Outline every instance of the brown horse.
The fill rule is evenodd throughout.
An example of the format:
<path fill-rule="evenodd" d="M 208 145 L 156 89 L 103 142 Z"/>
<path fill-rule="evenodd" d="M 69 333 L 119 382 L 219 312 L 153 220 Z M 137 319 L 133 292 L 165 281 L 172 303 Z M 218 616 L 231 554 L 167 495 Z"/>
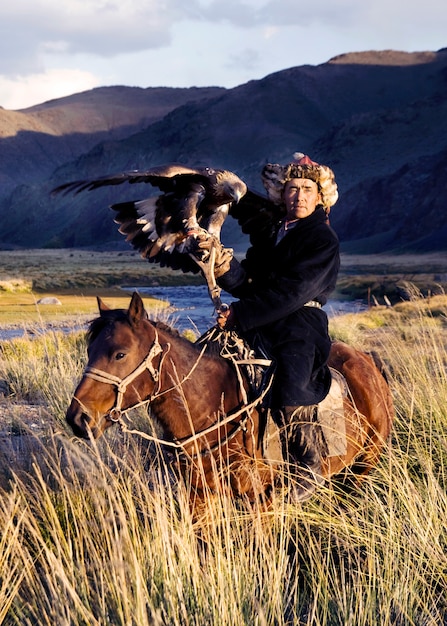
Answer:
<path fill-rule="evenodd" d="M 187 340 L 165 325 L 149 321 L 140 296 L 135 293 L 128 309 L 111 310 L 98 299 L 100 315 L 89 328 L 88 363 L 66 414 L 66 419 L 77 436 L 99 438 L 108 427 L 121 420 L 122 412 L 143 402 L 149 404 L 152 413 L 164 427 L 166 441 L 179 449 L 178 468 L 191 487 L 194 499 L 202 500 L 205 492 L 229 488 L 233 494 L 245 495 L 252 501 L 269 494 L 275 481 L 275 467 L 263 459 L 261 436 L 263 424 L 255 403 L 247 402 L 247 387 L 230 361 Z M 324 458 L 323 464 L 324 476 L 329 477 L 350 466 L 359 468 L 357 473 L 365 473 L 376 463 L 382 447 L 390 432 L 393 413 L 393 405 L 388 385 L 371 357 L 340 342 L 334 342 L 329 364 L 344 375 L 350 391 L 344 402 L 346 421 L 347 449 L 345 456 Z"/>

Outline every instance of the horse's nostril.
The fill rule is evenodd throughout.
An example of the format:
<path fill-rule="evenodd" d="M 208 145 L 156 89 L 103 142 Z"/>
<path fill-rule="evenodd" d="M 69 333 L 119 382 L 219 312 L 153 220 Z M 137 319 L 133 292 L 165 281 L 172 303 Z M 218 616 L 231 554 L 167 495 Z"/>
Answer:
<path fill-rule="evenodd" d="M 89 431 L 89 424 L 91 420 L 91 417 L 85 413 L 81 411 L 74 413 L 68 411 L 66 415 L 66 420 L 72 429 L 75 436 L 83 438 L 89 438 L 88 429 Z"/>

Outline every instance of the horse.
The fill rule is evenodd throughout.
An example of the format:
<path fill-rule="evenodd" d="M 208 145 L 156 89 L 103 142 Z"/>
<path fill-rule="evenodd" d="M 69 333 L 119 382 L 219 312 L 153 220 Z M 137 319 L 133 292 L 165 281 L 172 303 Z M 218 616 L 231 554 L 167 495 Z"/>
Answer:
<path fill-rule="evenodd" d="M 123 413 L 138 405 L 147 404 L 152 414 L 164 429 L 165 443 L 176 448 L 178 475 L 189 483 L 192 508 L 204 501 L 208 494 L 224 490 L 234 496 L 245 496 L 253 503 L 268 499 L 275 488 L 280 468 L 264 458 L 262 440 L 265 423 L 259 400 L 250 401 L 248 383 L 231 361 L 197 343 L 193 343 L 165 324 L 149 320 L 140 296 L 134 292 L 128 309 L 111 309 L 98 297 L 99 317 L 92 322 L 88 331 L 88 362 L 66 413 L 66 419 L 76 437 L 97 439 L 109 428 L 122 420 Z M 393 416 L 393 403 L 388 385 L 372 357 L 336 340 L 332 345 L 329 364 L 345 377 L 349 391 L 343 401 L 346 426 L 346 455 L 323 458 L 323 476 L 327 479 L 349 467 L 357 468 L 359 475 L 367 473 L 377 462 L 384 444 L 390 433 Z"/>

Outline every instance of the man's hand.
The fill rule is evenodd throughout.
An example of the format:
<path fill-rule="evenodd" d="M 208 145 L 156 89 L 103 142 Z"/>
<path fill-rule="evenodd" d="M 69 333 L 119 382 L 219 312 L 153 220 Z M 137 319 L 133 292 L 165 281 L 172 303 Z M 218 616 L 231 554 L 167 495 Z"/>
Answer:
<path fill-rule="evenodd" d="M 217 319 L 217 325 L 222 329 L 230 330 L 230 329 L 234 328 L 235 324 L 235 317 L 234 312 L 231 306 L 226 305 L 222 305 L 222 307 L 218 310 Z"/>

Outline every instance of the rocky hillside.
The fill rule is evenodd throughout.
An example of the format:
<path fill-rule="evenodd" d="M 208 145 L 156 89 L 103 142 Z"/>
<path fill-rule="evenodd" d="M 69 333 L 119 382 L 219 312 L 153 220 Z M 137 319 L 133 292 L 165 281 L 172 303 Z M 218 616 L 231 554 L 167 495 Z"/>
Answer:
<path fill-rule="evenodd" d="M 182 89 L 156 88 L 149 89 L 116 86 L 100 88 L 51 101 L 21 111 L 10 111 L 0 108 L 0 212 L 4 211 L 4 199 L 17 187 L 47 180 L 58 166 L 78 158 L 99 143 L 105 141 L 116 141 L 134 134 L 161 119 L 174 109 L 191 101 L 198 101 L 225 92 L 224 88 Z"/>
<path fill-rule="evenodd" d="M 0 111 L 0 215 L 2 220 L 1 243 L 28 246 L 80 246 L 122 242 L 107 206 L 114 201 L 147 196 L 153 189 L 123 186 L 62 198 L 50 197 L 50 189 L 65 181 L 176 161 L 191 165 L 205 164 L 232 169 L 261 192 L 259 173 L 265 161 L 285 162 L 298 149 L 333 167 L 339 184 L 340 199 L 331 213 L 331 222 L 339 234 L 345 250 L 359 252 L 400 250 L 421 251 L 447 249 L 447 183 L 444 174 L 447 169 L 447 48 L 436 52 L 407 53 L 391 51 L 355 53 L 339 56 L 322 65 L 291 68 L 229 90 L 216 88 L 183 90 L 164 89 L 106 88 L 47 103 L 19 112 Z M 236 225 L 229 219 L 224 238 L 235 247 L 242 241 Z M 23 125 L 14 134 L 7 125 L 16 118 Z"/>

